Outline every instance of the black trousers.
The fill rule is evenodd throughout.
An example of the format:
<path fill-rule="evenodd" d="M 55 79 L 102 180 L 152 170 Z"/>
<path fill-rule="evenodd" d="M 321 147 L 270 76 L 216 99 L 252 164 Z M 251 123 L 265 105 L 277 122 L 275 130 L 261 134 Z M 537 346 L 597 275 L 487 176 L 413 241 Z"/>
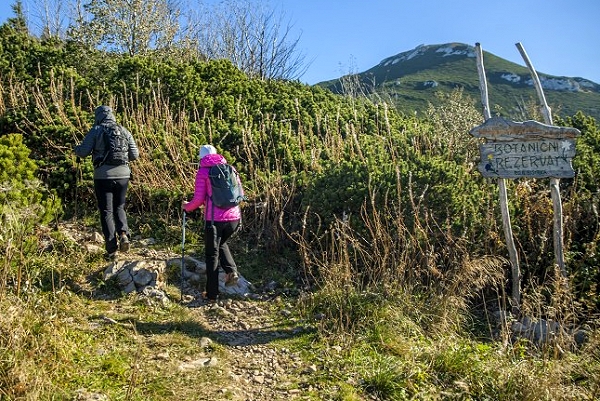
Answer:
<path fill-rule="evenodd" d="M 206 297 L 209 299 L 216 300 L 219 293 L 219 266 L 227 273 L 237 272 L 237 267 L 229 249 L 227 242 L 238 229 L 240 225 L 240 220 L 226 222 L 213 222 L 207 221 L 205 225 L 205 259 L 207 270 Z"/>
<path fill-rule="evenodd" d="M 94 182 L 94 187 L 101 218 L 101 224 L 105 242 L 105 248 L 108 254 L 117 251 L 118 247 L 117 236 L 124 233 L 130 236 L 125 209 L 125 203 L 129 179 L 119 179 L 115 180 L 109 179 L 96 179 Z"/>

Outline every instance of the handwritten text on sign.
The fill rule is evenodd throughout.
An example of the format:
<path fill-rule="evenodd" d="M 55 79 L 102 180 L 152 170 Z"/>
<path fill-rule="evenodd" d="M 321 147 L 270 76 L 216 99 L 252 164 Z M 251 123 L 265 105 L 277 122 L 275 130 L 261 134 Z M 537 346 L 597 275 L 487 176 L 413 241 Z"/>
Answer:
<path fill-rule="evenodd" d="M 523 177 L 541 178 L 545 177 L 568 178 L 575 176 L 570 162 L 575 155 L 575 141 L 571 139 L 555 140 L 522 141 L 516 142 L 493 142 L 480 145 L 481 161 L 478 167 L 479 171 L 486 177 L 518 178 Z"/>
<path fill-rule="evenodd" d="M 580 135 L 580 131 L 570 127 L 561 127 L 544 124 L 531 120 L 523 122 L 517 122 L 498 117 L 492 117 L 479 126 L 473 128 L 470 132 L 474 137 L 483 139 L 487 142 L 480 145 L 481 160 L 477 168 L 485 177 L 496 178 L 520 178 L 524 177 L 539 178 L 553 177 L 558 178 L 570 178 L 575 175 L 571 162 L 576 153 L 575 144 L 575 138 Z"/>

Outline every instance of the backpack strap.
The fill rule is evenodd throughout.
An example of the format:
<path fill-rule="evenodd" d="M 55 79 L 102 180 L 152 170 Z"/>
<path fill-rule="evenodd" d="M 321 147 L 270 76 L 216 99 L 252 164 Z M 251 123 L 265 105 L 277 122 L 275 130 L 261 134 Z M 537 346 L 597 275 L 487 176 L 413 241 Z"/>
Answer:
<path fill-rule="evenodd" d="M 100 124 L 99 126 L 102 130 L 100 134 L 102 140 L 104 144 L 104 156 L 100 159 L 96 159 L 98 160 L 94 162 L 94 168 L 97 168 L 101 166 L 105 163 L 108 156 L 108 146 L 109 146 L 107 134 L 107 126 L 104 124 Z"/>
<path fill-rule="evenodd" d="M 212 201 L 212 186 L 210 178 L 210 171 L 212 166 L 206 166 L 207 173 L 208 187 L 210 187 L 211 194 L 209 196 L 208 188 L 206 192 L 205 209 L 205 213 L 207 212 L 208 206 L 208 202 L 210 199 L 212 207 L 211 214 L 211 225 L 214 226 L 214 204 Z"/>

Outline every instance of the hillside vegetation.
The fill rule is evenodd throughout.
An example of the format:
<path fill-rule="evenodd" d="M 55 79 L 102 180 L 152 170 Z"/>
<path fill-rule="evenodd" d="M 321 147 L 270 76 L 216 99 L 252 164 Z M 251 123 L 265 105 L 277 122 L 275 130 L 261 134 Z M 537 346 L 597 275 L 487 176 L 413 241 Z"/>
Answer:
<path fill-rule="evenodd" d="M 212 331 L 198 322 L 192 310 L 178 303 L 178 271 L 169 271 L 169 307 L 121 295 L 111 282 L 102 281 L 103 259 L 64 233 L 66 223 L 90 230 L 97 226 L 90 159 L 78 162 L 71 150 L 92 125 L 94 108 L 102 103 L 114 107 L 118 120 L 134 134 L 142 157 L 134 163 L 128 210 L 134 236 L 156 239 L 152 254 L 177 255 L 181 239 L 181 201 L 192 193 L 199 145 L 211 142 L 241 172 L 248 198 L 243 208 L 244 228 L 233 245 L 244 275 L 275 300 L 268 312 L 280 317 L 283 307 L 289 320 L 303 325 L 303 330 L 274 346 L 297 351 L 316 372 L 299 394 L 304 399 L 370 400 L 435 399 L 597 399 L 600 395 L 600 333 L 597 319 L 600 306 L 599 222 L 600 130 L 595 119 L 580 112 L 555 123 L 580 129 L 574 179 L 561 181 L 568 278 L 564 279 L 554 266 L 552 206 L 547 180 L 517 180 L 508 182 L 510 210 L 524 278 L 521 316 L 511 316 L 509 266 L 499 210 L 497 184 L 477 173 L 478 143 L 468 131 L 484 121 L 471 99 L 459 90 L 446 95 L 422 117 L 400 113 L 387 103 L 335 95 L 321 87 L 310 87 L 294 81 L 251 79 L 225 60 L 182 60 L 157 55 L 135 56 L 88 51 L 71 42 L 38 39 L 8 23 L 0 27 L 0 257 L 0 400 L 75 399 L 81 388 L 103 393 L 116 400 L 162 400 L 197 399 L 222 373 L 215 369 L 193 374 L 177 372 L 155 360 L 140 367 L 152 350 L 160 349 L 184 359 L 198 347 L 197 338 Z M 557 326 L 550 336 L 517 336 L 512 322 L 526 318 Z M 187 246 L 202 256 L 199 215 L 192 215 Z M 118 323 L 95 332 L 89 328 L 109 315 Z"/>

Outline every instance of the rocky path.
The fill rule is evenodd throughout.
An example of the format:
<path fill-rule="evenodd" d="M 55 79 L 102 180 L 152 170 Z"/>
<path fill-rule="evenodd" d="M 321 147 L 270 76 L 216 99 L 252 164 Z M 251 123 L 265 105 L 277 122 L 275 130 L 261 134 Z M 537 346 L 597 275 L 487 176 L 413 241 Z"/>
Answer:
<path fill-rule="evenodd" d="M 184 263 L 183 304 L 190 308 L 194 320 L 210 333 L 200 341 L 206 353 L 199 359 L 181 362 L 180 368 L 201 375 L 198 369 L 209 368 L 218 370 L 224 382 L 204 391 L 198 399 L 221 400 L 268 401 L 294 399 L 309 399 L 307 394 L 313 390 L 310 383 L 313 375 L 317 373 L 317 367 L 304 361 L 298 353 L 286 348 L 282 341 L 312 329 L 291 318 L 291 305 L 284 302 L 267 288 L 258 290 L 241 275 L 237 286 L 225 287 L 225 273 L 220 274 L 220 289 L 222 297 L 216 304 L 210 304 L 203 300 L 200 289 L 204 287 L 205 263 L 187 255 Z M 140 276 L 143 269 L 155 269 L 152 264 L 144 260 L 136 263 L 118 262 L 105 271 L 113 275 L 115 270 L 122 272 L 131 266 L 131 276 Z M 181 258 L 166 258 L 166 269 L 181 268 Z M 220 345 L 218 352 L 213 352 L 212 342 Z"/>
<path fill-rule="evenodd" d="M 181 362 L 183 369 L 198 372 L 198 368 L 211 368 L 219 371 L 225 382 L 203 392 L 200 399 L 221 400 L 268 401 L 294 399 L 309 399 L 307 394 L 313 390 L 310 383 L 313 375 L 317 374 L 317 367 L 304 361 L 299 354 L 285 347 L 283 340 L 299 335 L 311 328 L 296 321 L 291 317 L 292 305 L 284 303 L 279 296 L 274 296 L 271 288 L 257 289 L 241 275 L 237 284 L 229 287 L 225 285 L 225 272 L 220 273 L 220 290 L 222 297 L 215 305 L 204 302 L 200 290 L 204 285 L 206 263 L 186 255 L 184 262 L 183 304 L 189 307 L 196 322 L 210 333 L 200 341 L 206 351 L 201 359 Z M 181 268 L 181 257 L 167 257 L 158 258 L 166 261 L 166 269 Z M 141 271 L 147 268 L 152 269 L 152 265 L 144 262 L 132 265 L 132 276 L 139 276 Z M 115 263 L 112 270 L 123 270 L 128 264 Z M 219 352 L 211 352 L 213 342 L 221 346 Z"/>
<path fill-rule="evenodd" d="M 298 354 L 278 344 L 278 340 L 293 336 L 305 329 L 301 327 L 283 327 L 276 322 L 271 309 L 272 301 L 242 300 L 227 299 L 215 305 L 205 305 L 195 308 L 194 314 L 202 325 L 211 328 L 211 341 L 216 341 L 224 346 L 226 355 L 223 361 L 217 360 L 213 363 L 223 370 L 228 380 L 228 384 L 221 388 L 215 390 L 227 399 L 255 401 L 263 400 L 308 399 L 302 395 L 311 390 L 308 382 L 312 374 L 316 373 L 316 367 L 307 365 Z M 286 314 L 286 308 L 278 312 Z"/>

